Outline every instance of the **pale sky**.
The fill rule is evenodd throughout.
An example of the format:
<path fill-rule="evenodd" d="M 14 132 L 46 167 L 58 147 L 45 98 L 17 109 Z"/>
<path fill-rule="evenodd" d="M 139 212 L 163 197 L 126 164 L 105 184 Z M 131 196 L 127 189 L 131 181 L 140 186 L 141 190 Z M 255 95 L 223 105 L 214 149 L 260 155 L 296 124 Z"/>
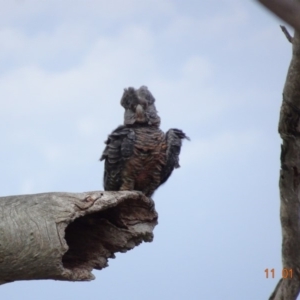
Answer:
<path fill-rule="evenodd" d="M 88 283 L 48 281 L 15 282 L 0 287 L 0 300 L 69 300 L 73 299 L 134 300 L 170 299 L 177 300 L 252 300 L 267 299 L 280 278 L 281 268 L 281 232 L 279 218 L 279 192 L 278 188 L 280 140 L 277 130 L 282 91 L 291 54 L 291 46 L 278 26 L 282 23 L 253 1 L 224 0 L 220 1 L 147 0 L 73 1 L 0 0 L 0 119 L 1 195 L 63 191 L 74 192 L 102 190 L 103 163 L 98 161 L 104 147 L 104 141 L 109 133 L 123 122 L 123 108 L 119 105 L 124 87 L 146 85 L 155 97 L 163 129 L 180 128 L 192 139 L 184 143 L 180 159 L 181 168 L 174 171 L 170 179 L 153 195 L 160 220 L 154 232 L 154 241 L 140 246 L 109 261 L 109 268 L 94 272 L 95 280 Z M 265 279 L 265 268 L 275 269 L 275 279 Z"/>

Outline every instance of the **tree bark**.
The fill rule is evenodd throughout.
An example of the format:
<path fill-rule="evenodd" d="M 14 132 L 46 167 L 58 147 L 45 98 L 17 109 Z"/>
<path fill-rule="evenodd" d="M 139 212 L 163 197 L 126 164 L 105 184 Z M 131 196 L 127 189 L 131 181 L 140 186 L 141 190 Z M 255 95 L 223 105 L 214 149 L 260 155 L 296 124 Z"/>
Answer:
<path fill-rule="evenodd" d="M 82 193 L 50 193 L 1 197 L 0 202 L 0 284 L 19 280 L 42 279 L 49 279 L 75 281 L 85 281 L 94 279 L 92 269 L 101 269 L 107 266 L 108 258 L 114 258 L 114 252 L 126 252 L 142 242 L 151 242 L 153 238 L 153 230 L 157 222 L 157 214 L 152 200 L 146 197 L 141 193 L 133 191 L 111 192 L 101 192 L 97 191 Z"/>
<path fill-rule="evenodd" d="M 296 31 L 293 41 L 293 53 L 286 80 L 283 93 L 283 100 L 280 114 L 279 131 L 281 137 L 283 141 L 281 147 L 281 165 L 279 185 L 280 189 L 280 215 L 282 230 L 282 257 L 283 269 L 288 269 L 287 277 L 280 280 L 269 299 L 274 300 L 284 299 L 287 300 L 297 299 L 300 289 L 300 35 Z"/>

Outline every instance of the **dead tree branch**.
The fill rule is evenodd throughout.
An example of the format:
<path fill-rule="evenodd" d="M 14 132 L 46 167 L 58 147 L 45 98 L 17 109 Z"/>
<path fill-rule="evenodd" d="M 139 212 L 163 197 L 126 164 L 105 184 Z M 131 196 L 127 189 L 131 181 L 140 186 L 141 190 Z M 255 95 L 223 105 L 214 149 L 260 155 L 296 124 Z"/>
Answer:
<path fill-rule="evenodd" d="M 293 38 L 288 31 L 285 26 L 281 25 L 280 26 L 281 29 L 285 35 L 287 39 L 290 43 L 293 43 Z"/>
<path fill-rule="evenodd" d="M 112 192 L 98 192 L 75 193 L 50 193 L 1 197 L 0 202 L 0 284 L 19 280 L 42 279 L 50 279 L 74 281 L 83 281 L 95 279 L 91 271 L 95 269 L 101 269 L 107 266 L 108 258 L 113 258 L 115 252 L 125 252 L 133 248 L 143 241 L 150 242 L 153 238 L 153 230 L 157 222 L 157 214 L 155 210 L 153 201 L 142 194 L 134 191 Z"/>
<path fill-rule="evenodd" d="M 300 34 L 296 31 L 293 41 L 293 54 L 286 80 L 283 93 L 283 100 L 281 108 L 279 124 L 279 132 L 282 139 L 281 154 L 281 165 L 279 185 L 280 187 L 280 214 L 283 240 L 282 241 L 282 257 L 283 269 L 290 270 L 287 277 L 280 280 L 269 300 L 276 300 L 283 299 L 288 300 L 297 299 L 300 289 Z"/>
<path fill-rule="evenodd" d="M 292 1 L 282 0 L 256 0 L 260 3 L 288 24 L 295 28 L 296 30 L 300 31 L 300 4 L 296 2 Z"/>

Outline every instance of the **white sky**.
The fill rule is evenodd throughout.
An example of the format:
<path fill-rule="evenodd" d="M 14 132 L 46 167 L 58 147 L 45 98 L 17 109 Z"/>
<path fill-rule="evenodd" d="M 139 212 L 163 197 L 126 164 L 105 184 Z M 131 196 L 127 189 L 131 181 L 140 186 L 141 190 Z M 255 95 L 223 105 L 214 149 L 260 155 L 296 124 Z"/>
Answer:
<path fill-rule="evenodd" d="M 1 299 L 17 300 L 62 299 L 129 299 L 133 300 L 172 299 L 176 300 L 267 299 L 281 275 L 281 235 L 279 219 L 279 196 L 278 187 L 280 142 L 277 129 L 282 90 L 291 54 L 291 47 L 279 28 L 280 21 L 270 15 L 254 1 L 223 0 L 219 1 L 148 0 L 72 1 L 0 0 L 0 119 L 1 195 L 57 191 L 80 192 L 102 189 L 103 164 L 97 161 L 102 152 L 107 135 L 122 122 L 123 110 L 119 103 L 124 87 L 147 85 L 155 97 L 163 130 L 173 127 L 183 129 L 192 140 L 183 144 L 180 167 L 154 196 L 159 217 L 153 244 L 144 244 L 125 254 L 117 254 L 116 260 L 110 260 L 108 269 L 94 272 L 96 280 L 90 283 L 72 283 L 49 281 L 18 282 L 1 286 Z M 265 279 L 265 268 L 275 269 L 276 279 Z"/>

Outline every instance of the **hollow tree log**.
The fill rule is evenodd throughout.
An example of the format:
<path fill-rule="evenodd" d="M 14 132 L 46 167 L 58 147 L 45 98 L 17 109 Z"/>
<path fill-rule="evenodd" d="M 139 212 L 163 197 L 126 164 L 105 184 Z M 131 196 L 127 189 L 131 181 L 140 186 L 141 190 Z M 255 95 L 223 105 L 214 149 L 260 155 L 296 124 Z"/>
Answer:
<path fill-rule="evenodd" d="M 0 197 L 0 284 L 18 280 L 47 279 L 78 281 L 94 280 L 93 269 L 101 269 L 107 266 L 108 258 L 114 258 L 114 252 L 126 252 L 142 242 L 151 242 L 153 238 L 153 230 L 157 222 L 157 214 L 155 210 L 153 201 L 137 191 L 107 192 L 95 191 L 97 192 L 73 193 L 49 193 Z"/>

